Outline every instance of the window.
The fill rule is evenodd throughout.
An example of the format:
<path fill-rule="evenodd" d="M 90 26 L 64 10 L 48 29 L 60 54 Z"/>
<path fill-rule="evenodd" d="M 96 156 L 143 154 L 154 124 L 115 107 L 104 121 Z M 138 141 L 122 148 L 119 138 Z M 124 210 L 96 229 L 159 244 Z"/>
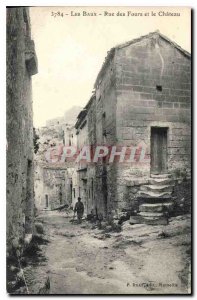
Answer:
<path fill-rule="evenodd" d="M 156 85 L 156 87 L 157 91 L 162 92 L 162 85 Z"/>

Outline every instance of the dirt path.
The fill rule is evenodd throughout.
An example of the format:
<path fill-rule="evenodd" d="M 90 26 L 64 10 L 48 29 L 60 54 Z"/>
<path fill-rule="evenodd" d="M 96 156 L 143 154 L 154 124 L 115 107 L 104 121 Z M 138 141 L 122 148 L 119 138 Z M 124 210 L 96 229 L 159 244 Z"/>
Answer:
<path fill-rule="evenodd" d="M 123 230 L 119 233 L 103 234 L 101 230 L 93 229 L 91 224 L 85 222 L 81 225 L 72 224 L 69 218 L 63 213 L 56 213 L 48 212 L 40 218 L 43 222 L 46 234 L 46 238 L 50 241 L 47 246 L 43 246 L 43 252 L 48 261 L 26 271 L 27 277 L 31 277 L 30 273 L 34 272 L 34 280 L 31 280 L 29 286 L 31 293 L 37 293 L 39 286 L 48 275 L 50 279 L 50 294 L 57 294 L 154 294 L 166 293 L 170 294 L 179 293 L 188 293 L 187 285 L 188 281 L 189 257 L 190 233 L 190 223 L 189 216 L 174 218 L 168 226 L 131 225 L 127 223 L 123 226 Z"/>

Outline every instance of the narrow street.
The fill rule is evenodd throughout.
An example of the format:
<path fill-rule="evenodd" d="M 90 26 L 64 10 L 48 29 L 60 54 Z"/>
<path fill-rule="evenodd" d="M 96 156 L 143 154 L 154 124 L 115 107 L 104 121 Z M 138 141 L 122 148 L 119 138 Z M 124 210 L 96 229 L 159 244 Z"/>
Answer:
<path fill-rule="evenodd" d="M 42 255 L 46 256 L 46 261 L 42 261 L 34 266 L 27 266 L 24 271 L 30 293 L 37 293 L 49 276 L 50 282 L 50 294 L 122 294 L 165 293 L 169 294 L 178 293 L 188 293 L 187 285 L 188 281 L 189 260 L 190 252 L 190 217 L 187 215 L 173 218 L 168 226 L 130 225 L 128 221 L 122 225 L 122 232 L 109 232 L 95 228 L 95 225 L 84 220 L 80 226 L 72 222 L 72 217 L 63 212 L 45 212 L 43 215 L 38 217 L 38 221 L 43 223 L 45 233 L 44 238 L 48 240 L 48 244 L 42 246 Z"/>
<path fill-rule="evenodd" d="M 9 295 L 182 295 L 193 294 L 191 277 L 192 269 L 192 242 L 191 238 L 192 192 L 192 104 L 191 7 L 79 6 L 64 5 L 60 6 L 4 6 L 6 41 L 6 90 L 4 94 L 6 121 L 3 142 L 6 154 L 6 165 L 2 169 L 6 178 L 6 187 L 3 179 L 3 201 L 6 205 L 6 223 L 2 216 L 3 223 L 6 227 L 6 250 L 2 256 L 6 255 L 6 290 Z"/>

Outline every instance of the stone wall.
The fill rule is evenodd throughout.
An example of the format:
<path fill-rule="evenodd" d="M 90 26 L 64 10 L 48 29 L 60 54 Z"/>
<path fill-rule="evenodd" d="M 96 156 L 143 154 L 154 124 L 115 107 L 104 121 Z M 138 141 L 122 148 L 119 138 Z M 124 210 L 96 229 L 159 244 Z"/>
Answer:
<path fill-rule="evenodd" d="M 185 178 L 183 179 L 184 178 L 177 180 L 173 193 L 173 197 L 175 205 L 174 214 L 177 215 L 185 213 L 191 213 L 191 207 L 192 193 L 191 180 L 189 180 Z"/>
<path fill-rule="evenodd" d="M 74 127 L 73 125 L 66 124 L 64 120 L 58 124 L 50 123 L 50 119 L 47 124 L 53 124 L 36 129 L 39 136 L 38 144 L 39 142 L 39 148 L 35 156 L 36 167 L 35 170 L 35 181 L 34 185 L 35 193 L 35 202 L 37 210 L 49 209 L 53 209 L 61 205 L 66 204 L 70 205 L 72 202 L 72 178 L 73 162 L 63 161 L 61 159 L 62 152 L 63 146 L 76 145 L 76 137 Z M 46 153 L 51 153 L 49 152 L 54 148 L 53 162 L 51 162 L 46 159 Z M 46 197 L 48 197 L 48 202 L 50 204 L 46 208 Z M 48 154 L 47 158 L 49 158 Z"/>
<path fill-rule="evenodd" d="M 43 168 L 39 165 L 37 161 L 34 160 L 34 185 L 35 203 L 36 209 L 39 211 L 45 208 L 44 190 L 43 173 Z"/>
<path fill-rule="evenodd" d="M 31 39 L 30 24 L 28 8 L 17 7 L 19 8 L 7 8 L 7 96 L 7 143 L 8 147 L 7 154 L 7 234 L 8 250 L 18 243 L 19 240 L 23 240 L 25 233 L 32 233 L 33 227 L 33 212 L 34 208 L 33 189 L 33 134 L 32 111 L 32 103 L 31 76 L 37 73 L 37 60 L 35 55 L 34 44 Z"/>
<path fill-rule="evenodd" d="M 96 85 L 96 145 L 105 145 L 109 147 L 112 145 L 116 144 L 116 97 L 115 74 L 115 66 L 113 56 L 108 62 L 101 78 Z M 116 181 L 116 164 L 108 164 L 103 160 L 99 160 L 95 167 L 96 177 L 96 189 L 95 189 L 97 208 L 98 213 L 101 213 L 105 215 L 111 210 L 113 206 L 117 188 Z"/>
<path fill-rule="evenodd" d="M 56 208 L 62 205 L 67 203 L 68 205 L 67 196 L 68 194 L 66 189 L 65 174 L 66 170 L 57 168 L 58 169 L 52 168 L 44 168 L 43 171 L 43 182 L 44 186 L 43 191 L 44 202 L 43 200 L 44 207 L 42 208 L 52 209 Z M 48 200 L 48 204 L 47 206 L 46 200 L 46 196 Z"/>
<path fill-rule="evenodd" d="M 37 133 L 39 137 L 38 144 L 39 142 L 39 147 L 34 159 L 35 163 L 34 177 L 35 177 L 34 183 L 35 199 L 35 205 L 39 212 L 40 211 L 46 208 L 46 194 L 48 197 L 52 203 L 52 207 L 50 204 L 47 208 L 55 207 L 56 203 L 61 202 L 58 200 L 59 194 L 59 190 L 55 187 L 54 189 L 54 182 L 51 186 L 46 179 L 46 170 L 49 168 L 50 175 L 54 180 L 56 172 L 56 169 L 52 163 L 50 167 L 50 162 L 47 161 L 46 156 L 48 150 L 63 144 L 63 139 L 64 135 L 61 124 L 57 124 L 59 125 L 55 125 L 45 126 L 37 129 Z M 51 199 L 55 197 L 55 200 L 51 200 Z M 56 159 L 56 157 L 53 158 Z"/>
<path fill-rule="evenodd" d="M 95 188 L 96 184 L 95 171 L 95 163 L 89 163 L 87 167 L 87 197 L 88 201 L 87 214 L 91 213 L 91 211 L 95 211 L 96 203 L 96 197 Z M 96 143 L 96 97 L 94 94 L 92 97 L 92 101 L 87 113 L 88 131 L 88 141 L 91 146 L 92 153 L 91 154 L 91 159 L 93 156 Z"/>
<path fill-rule="evenodd" d="M 75 129 L 73 125 L 70 125 L 66 124 L 68 125 L 63 125 L 62 128 L 64 133 L 64 137 L 63 144 L 66 146 L 76 146 L 77 144 L 76 138 Z"/>
<path fill-rule="evenodd" d="M 183 170 L 189 177 L 191 168 L 190 160 L 191 153 L 191 65 L 190 57 L 175 47 L 169 42 L 161 38 L 156 34 L 153 36 L 126 47 L 116 50 L 115 58 L 117 73 L 117 108 L 116 112 L 117 120 L 117 139 L 119 144 L 137 146 L 141 143 L 145 144 L 147 148 L 146 163 L 135 163 L 131 165 L 118 164 L 118 179 L 119 191 L 117 194 L 117 201 L 121 202 L 126 198 L 128 181 L 133 182 L 139 177 L 148 178 L 150 175 L 150 145 L 151 127 L 168 127 L 167 153 L 168 159 L 168 172 L 171 173 L 177 170 Z M 136 196 L 130 196 L 134 200 Z"/>
<path fill-rule="evenodd" d="M 84 212 L 86 215 L 88 214 L 89 206 L 88 183 L 88 161 L 81 158 L 77 164 L 76 165 L 77 188 L 77 191 L 74 192 L 76 193 L 77 192 L 78 197 L 81 197 L 82 201 L 84 205 Z M 89 144 L 88 125 L 88 120 L 86 112 L 86 110 L 85 109 L 83 113 L 79 115 L 78 122 L 76 127 L 77 137 L 77 150 L 80 151 L 85 147 L 89 147 L 90 143 Z M 77 197 L 75 202 L 76 203 L 77 201 Z"/>
<path fill-rule="evenodd" d="M 190 55 L 156 32 L 133 42 L 128 43 L 116 47 L 110 50 L 96 81 L 96 145 L 100 144 L 138 147 L 137 154 L 133 163 L 118 163 L 108 164 L 101 162 L 96 165 L 96 203 L 102 213 L 107 211 L 123 209 L 135 209 L 137 193 L 141 185 L 147 183 L 150 176 L 151 164 L 151 127 L 167 127 L 167 155 L 168 173 L 184 172 L 186 176 L 190 177 L 191 164 L 190 160 L 191 154 L 191 64 Z M 146 149 L 145 161 L 140 162 L 139 158 L 142 152 L 142 148 Z M 106 200 L 104 195 L 106 190 Z"/>
<path fill-rule="evenodd" d="M 74 191 L 73 200 L 73 206 L 77 202 L 77 198 L 80 196 L 84 204 L 85 210 L 85 215 L 91 214 L 91 211 L 95 209 L 97 204 L 96 197 L 96 185 L 95 187 L 97 181 L 95 175 L 95 164 L 86 160 L 80 160 L 75 166 L 75 172 L 73 173 L 72 182 Z M 78 120 L 75 126 L 76 130 L 77 148 L 79 152 L 82 149 L 87 146 L 90 151 L 91 160 L 93 157 L 94 151 L 97 140 L 96 139 L 96 98 L 94 94 L 93 94 L 88 103 L 84 109 L 78 116 Z"/>
<path fill-rule="evenodd" d="M 71 174 L 72 186 L 72 200 L 71 204 L 74 209 L 75 203 L 76 203 L 79 196 L 79 188 L 78 175 L 77 168 L 74 168 Z"/>

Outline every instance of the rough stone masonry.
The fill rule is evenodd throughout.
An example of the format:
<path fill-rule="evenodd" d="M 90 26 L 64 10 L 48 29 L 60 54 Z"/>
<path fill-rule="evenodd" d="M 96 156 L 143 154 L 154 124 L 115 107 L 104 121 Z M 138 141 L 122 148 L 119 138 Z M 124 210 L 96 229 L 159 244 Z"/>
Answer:
<path fill-rule="evenodd" d="M 191 192 L 190 184 L 191 172 L 191 58 L 189 53 L 160 33 L 155 32 L 112 48 L 109 52 L 95 82 L 95 94 L 90 100 L 85 108 L 88 127 L 90 137 L 90 127 L 95 139 L 89 138 L 89 144 L 106 145 L 133 146 L 146 145 L 146 163 L 136 163 L 131 164 L 117 163 L 109 164 L 104 161 L 95 165 L 95 177 L 93 178 L 95 187 L 94 208 L 105 216 L 115 211 L 139 209 L 141 189 L 146 190 L 146 197 L 158 200 L 155 195 L 169 197 L 170 202 L 174 196 L 174 203 L 182 201 L 177 193 L 177 186 L 182 187 L 181 198 L 189 199 Z M 78 128 L 83 121 L 84 113 L 79 115 L 76 127 Z M 94 118 L 92 118 L 92 108 L 94 112 Z M 144 213 L 151 215 L 151 211 Z M 172 193 L 173 185 L 175 188 Z M 87 186 L 91 184 L 87 182 Z"/>
<path fill-rule="evenodd" d="M 9 254 L 15 248 L 22 248 L 23 241 L 26 234 L 31 234 L 33 229 L 34 200 L 33 189 L 33 131 L 32 108 L 32 93 L 31 76 L 37 73 L 37 60 L 34 47 L 34 43 L 31 37 L 30 21 L 28 8 L 19 7 L 15 8 L 7 8 L 7 249 Z"/>

